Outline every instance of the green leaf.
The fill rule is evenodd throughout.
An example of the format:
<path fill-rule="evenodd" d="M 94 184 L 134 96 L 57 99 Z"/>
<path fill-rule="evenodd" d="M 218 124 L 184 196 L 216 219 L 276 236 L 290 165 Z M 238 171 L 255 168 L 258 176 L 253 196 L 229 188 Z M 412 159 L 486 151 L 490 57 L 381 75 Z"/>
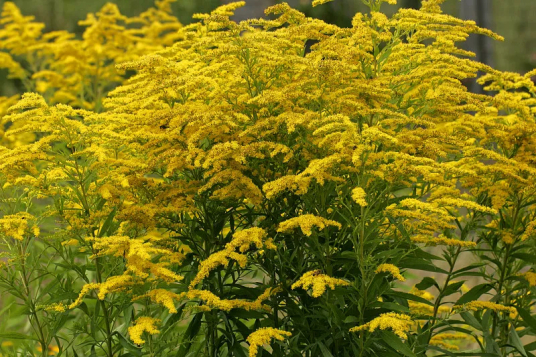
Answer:
<path fill-rule="evenodd" d="M 385 330 L 381 332 L 382 340 L 387 343 L 387 345 L 401 353 L 405 356 L 410 357 L 417 357 L 412 351 L 408 345 L 402 342 L 402 340 L 396 335 L 393 332 Z"/>
<path fill-rule="evenodd" d="M 481 285 L 477 285 L 472 288 L 466 293 L 458 299 L 455 305 L 460 305 L 476 300 L 481 296 L 489 291 L 492 287 L 492 285 L 488 284 L 479 284 Z"/>
<path fill-rule="evenodd" d="M 435 286 L 438 290 L 439 288 L 439 286 L 435 279 L 430 277 L 426 277 L 422 279 L 420 283 L 416 284 L 415 287 L 420 290 L 425 290 L 431 287 L 431 286 Z"/>
<path fill-rule="evenodd" d="M 141 348 L 136 347 L 136 346 L 126 339 L 122 334 L 117 331 L 113 332 L 118 336 L 119 343 L 128 351 L 134 355 L 132 356 L 140 357 L 142 356 L 142 352 Z"/>
<path fill-rule="evenodd" d="M 360 321 L 360 319 L 358 317 L 354 316 L 347 316 L 343 322 L 344 323 L 354 323 L 354 324 Z"/>
<path fill-rule="evenodd" d="M 483 263 L 475 263 L 459 269 L 453 272 L 452 276 L 455 277 L 462 275 L 460 276 L 465 276 L 464 272 L 465 273 L 468 272 L 474 269 L 477 269 L 481 267 L 487 265 Z M 471 272 L 472 274 L 477 273 L 475 272 Z"/>
<path fill-rule="evenodd" d="M 527 253 L 515 253 L 511 255 L 511 257 L 519 259 L 532 264 L 536 264 L 536 255 L 531 254 Z"/>
<path fill-rule="evenodd" d="M 229 311 L 228 315 L 234 317 L 247 320 L 250 319 L 263 319 L 266 315 L 267 314 L 256 311 L 248 311 L 240 309 L 235 309 L 230 312 Z"/>
<path fill-rule="evenodd" d="M 429 260 L 443 260 L 441 257 L 434 255 L 421 249 L 418 249 L 413 252 L 413 255 L 418 258 L 423 258 Z"/>
<path fill-rule="evenodd" d="M 519 307 L 517 307 L 517 310 L 520 317 L 521 315 L 522 320 L 531 328 L 533 332 L 536 332 L 536 319 L 534 319 L 528 311 Z"/>
<path fill-rule="evenodd" d="M 202 320 L 204 313 L 202 312 L 196 314 L 191 321 L 188 327 L 183 336 L 178 353 L 177 353 L 176 357 L 186 357 L 187 354 L 192 346 L 195 339 L 200 329 Z"/>
<path fill-rule="evenodd" d="M 494 339 L 489 333 L 484 331 L 483 335 L 485 343 L 486 351 L 487 352 L 494 354 L 497 356 L 501 356 L 501 352 L 499 347 L 497 343 Z"/>
<path fill-rule="evenodd" d="M 524 346 L 525 351 L 532 351 L 536 349 L 536 341 L 535 341 L 533 342 L 532 342 Z"/>
<path fill-rule="evenodd" d="M 520 353 L 525 357 L 527 357 L 527 353 L 526 353 L 522 343 L 519 336 L 516 331 L 513 325 L 511 325 L 510 328 L 509 340 L 511 345 Z"/>
<path fill-rule="evenodd" d="M 5 333 L 0 333 L 0 338 L 5 339 L 10 339 L 29 340 L 37 340 L 37 339 L 32 337 L 25 334 L 18 333 L 12 332 L 3 332 Z"/>
<path fill-rule="evenodd" d="M 445 297 L 450 295 L 458 291 L 460 288 L 465 282 L 466 281 L 460 281 L 458 282 L 452 283 L 447 286 L 441 293 L 442 296 Z"/>
<path fill-rule="evenodd" d="M 379 307 L 393 311 L 405 313 L 409 313 L 410 312 L 408 308 L 404 306 L 395 303 L 389 302 L 381 302 L 383 303 L 379 303 Z"/>
<path fill-rule="evenodd" d="M 481 324 L 473 315 L 466 311 L 464 311 L 460 313 L 460 315 L 467 323 L 469 325 L 475 328 L 479 331 L 482 331 L 483 329 Z"/>
<path fill-rule="evenodd" d="M 0 316 L 1 316 L 11 308 L 11 306 L 15 303 L 13 302 L 11 303 L 6 306 L 1 310 L 0 311 Z"/>
<path fill-rule="evenodd" d="M 116 208 L 114 208 L 110 213 L 103 224 L 98 234 L 98 237 L 103 237 L 104 235 L 108 233 L 108 231 L 112 224 L 116 213 Z"/>
<path fill-rule="evenodd" d="M 409 300 L 410 300 L 423 303 L 431 306 L 435 305 L 431 302 L 421 297 L 408 293 L 392 290 L 387 292 L 384 294 L 402 298 Z"/>
<path fill-rule="evenodd" d="M 448 356 L 459 357 L 463 356 L 472 357 L 497 357 L 497 355 L 495 354 L 479 352 L 458 352 L 454 353 L 439 347 L 430 345 L 428 349 L 442 352 L 445 354 L 443 355 L 436 355 L 439 357 Z"/>
<path fill-rule="evenodd" d="M 244 347 L 238 342 L 234 344 L 232 348 L 233 352 L 233 356 L 240 357 L 247 357 L 246 353 L 244 351 Z"/>
<path fill-rule="evenodd" d="M 428 263 L 424 261 L 404 261 L 406 262 L 400 264 L 399 263 L 400 267 L 410 269 L 426 271 L 440 273 L 444 274 L 448 274 L 448 272 L 438 267 Z"/>
<path fill-rule="evenodd" d="M 318 345 L 322 353 L 322 356 L 325 357 L 333 357 L 333 355 L 332 354 L 322 342 L 318 342 Z"/>

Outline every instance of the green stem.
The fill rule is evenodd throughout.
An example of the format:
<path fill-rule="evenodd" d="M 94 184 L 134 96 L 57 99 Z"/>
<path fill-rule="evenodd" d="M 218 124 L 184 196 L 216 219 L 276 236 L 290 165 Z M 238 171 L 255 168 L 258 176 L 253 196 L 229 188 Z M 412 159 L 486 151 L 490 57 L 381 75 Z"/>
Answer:
<path fill-rule="evenodd" d="M 106 334 L 107 354 L 109 357 L 113 357 L 114 353 L 113 352 L 113 338 L 111 330 L 111 326 L 109 314 L 105 301 L 98 299 L 102 309 L 105 322 Z M 97 281 L 100 285 L 102 283 L 102 279 L 100 262 L 99 257 L 96 257 L 96 263 Z"/>
<path fill-rule="evenodd" d="M 430 325 L 429 329 L 430 333 L 428 337 L 427 345 L 429 344 L 434 330 L 437 319 L 438 312 L 441 305 L 442 297 L 442 293 L 448 286 L 451 280 L 451 276 L 452 274 L 458 258 L 461 252 L 461 248 L 462 247 L 458 246 L 452 260 L 452 264 L 450 264 L 449 272 L 442 288 L 434 304 L 434 308 Z"/>
<path fill-rule="evenodd" d="M 360 325 L 364 325 L 364 313 L 366 308 L 367 302 L 367 285 L 365 279 L 365 258 L 364 254 L 365 236 L 365 208 L 361 206 L 361 230 L 359 240 L 359 261 L 361 276 L 361 287 L 362 297 L 361 302 L 362 302 L 360 314 Z M 359 356 L 362 357 L 364 353 L 365 335 L 365 331 L 361 331 L 359 340 L 360 342 L 360 352 Z"/>
<path fill-rule="evenodd" d="M 498 296 L 501 296 L 504 283 L 506 276 L 507 266 L 510 254 L 511 248 L 511 244 L 506 245 L 506 251 L 503 260 L 502 264 L 502 268 L 500 277 L 497 292 Z M 495 337 L 496 331 L 498 323 L 498 313 L 495 313 L 494 316 L 493 321 L 492 332 L 491 334 L 494 339 Z"/>
<path fill-rule="evenodd" d="M 48 356 L 48 346 L 43 330 L 42 326 L 39 320 L 39 318 L 35 309 L 35 304 L 31 297 L 31 292 L 29 287 L 29 283 L 27 274 L 25 262 L 26 250 L 22 244 L 18 246 L 19 252 L 21 259 L 21 273 L 24 287 L 26 291 L 27 297 L 27 301 L 30 306 L 30 313 L 34 320 L 36 324 L 31 324 L 36 331 L 38 335 L 40 344 L 42 349 L 42 356 Z"/>

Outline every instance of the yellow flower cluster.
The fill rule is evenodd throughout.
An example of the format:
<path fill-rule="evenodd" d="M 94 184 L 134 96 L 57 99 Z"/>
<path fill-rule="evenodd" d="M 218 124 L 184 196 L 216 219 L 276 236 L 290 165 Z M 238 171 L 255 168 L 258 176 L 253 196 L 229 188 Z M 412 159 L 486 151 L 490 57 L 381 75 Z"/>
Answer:
<path fill-rule="evenodd" d="M 334 0 L 313 0 L 312 5 L 313 7 L 327 3 L 332 1 Z"/>
<path fill-rule="evenodd" d="M 45 310 L 48 311 L 52 311 L 56 312 L 61 313 L 65 312 L 67 308 L 63 303 L 55 303 L 45 307 Z"/>
<path fill-rule="evenodd" d="M 469 341 L 470 337 L 463 333 L 440 333 L 430 338 L 430 345 L 438 346 L 450 350 L 456 351 L 460 349 L 458 345 L 452 342 L 465 341 Z"/>
<path fill-rule="evenodd" d="M 529 238 L 529 237 L 533 237 L 536 233 L 536 220 L 533 220 L 528 224 L 520 238 L 521 241 L 523 241 Z"/>
<path fill-rule="evenodd" d="M 40 231 L 37 225 L 31 225 L 31 232 L 29 229 L 29 224 L 34 220 L 33 216 L 25 212 L 21 212 L 13 215 L 7 215 L 0 219 L 0 231 L 7 237 L 22 241 L 26 234 L 30 233 L 35 237 L 39 236 Z"/>
<path fill-rule="evenodd" d="M 378 273 L 388 273 L 394 277 L 396 279 L 400 281 L 405 281 L 405 278 L 400 274 L 400 270 L 395 265 L 389 264 L 382 264 L 377 267 L 377 268 L 375 272 Z"/>
<path fill-rule="evenodd" d="M 495 303 L 488 301 L 472 301 L 462 305 L 456 305 L 452 308 L 458 310 L 475 311 L 487 309 L 499 312 L 506 312 L 510 314 L 514 314 L 518 311 L 513 307 Z"/>
<path fill-rule="evenodd" d="M 122 15 L 115 4 L 107 3 L 97 14 L 88 14 L 87 18 L 79 23 L 85 30 L 81 39 L 75 39 L 73 34 L 64 31 L 60 31 L 43 34 L 44 24 L 33 22 L 34 17 L 22 15 L 16 5 L 11 2 L 5 2 L 2 9 L 2 20 L 3 28 L 0 28 L 0 46 L 9 52 L 0 52 L 0 67 L 8 69 L 11 78 L 21 79 L 26 86 L 26 91 L 38 91 L 53 103 L 64 103 L 96 110 L 102 110 L 102 99 L 110 89 L 123 81 L 125 73 L 116 69 L 117 64 L 160 50 L 176 41 L 180 38 L 177 32 L 182 26 L 172 14 L 169 4 L 175 0 L 158 1 L 156 6 L 131 19 Z M 20 63 L 28 60 L 32 65 L 29 70 L 23 69 Z"/>
<path fill-rule="evenodd" d="M 312 236 L 312 228 L 316 226 L 319 230 L 323 230 L 325 228 L 329 226 L 334 226 L 340 229 L 342 224 L 332 220 L 310 214 L 307 214 L 292 218 L 280 223 L 277 231 L 283 233 L 287 233 L 292 232 L 295 228 L 299 227 L 303 233 L 307 236 Z"/>
<path fill-rule="evenodd" d="M 255 245 L 256 249 L 262 249 L 263 247 L 267 249 L 273 249 L 277 247 L 274 244 L 266 239 L 267 234 L 263 229 L 255 227 L 235 233 L 231 242 L 226 245 L 224 250 L 214 253 L 200 263 L 199 270 L 195 277 L 190 284 L 190 288 L 194 287 L 204 279 L 209 276 L 210 272 L 219 266 L 227 267 L 230 259 L 237 261 L 240 267 L 245 267 L 247 263 L 247 259 L 246 255 L 235 252 L 237 248 L 241 253 L 247 252 L 251 245 Z"/>
<path fill-rule="evenodd" d="M 110 255 L 113 256 L 123 256 L 126 260 L 126 265 L 127 269 L 125 274 L 133 274 L 140 278 L 148 278 L 152 276 L 167 282 L 176 282 L 181 281 L 183 277 L 175 273 L 167 267 L 173 263 L 180 263 L 183 257 L 182 253 L 173 251 L 173 250 L 161 245 L 162 241 L 149 235 L 143 237 L 132 239 L 127 236 L 113 236 L 98 238 L 86 238 L 86 241 L 93 243 L 93 247 L 97 252 L 98 256 Z M 158 263 L 152 263 L 152 257 L 159 254 L 165 255 Z M 129 280 L 131 276 L 125 275 L 124 279 Z"/>
<path fill-rule="evenodd" d="M 535 235 L 534 200 L 536 193 L 536 88 L 529 74 L 502 73 L 470 59 L 473 54 L 455 45 L 472 34 L 501 37 L 470 22 L 441 13 L 441 0 L 423 0 L 421 9 L 401 9 L 390 17 L 378 11 L 383 3 L 395 4 L 396 0 L 363 0 L 372 12 L 356 14 L 347 28 L 310 18 L 283 2 L 266 9 L 267 18 L 235 22 L 230 18 L 244 2 L 231 3 L 206 14 L 195 14 L 196 22 L 183 27 L 171 13 L 171 0 L 158 0 L 154 7 L 133 18 L 122 15 L 115 4 L 108 4 L 79 23 L 86 29 L 80 38 L 64 31 L 44 33 L 44 25 L 21 13 L 12 2 L 4 2 L 0 22 L 0 67 L 25 87 L 26 95 L 0 98 L 1 133 L 0 161 L 1 199 L 12 211 L 2 211 L 0 230 L 6 242 L 20 246 L 38 237 L 58 251 L 58 261 L 74 253 L 94 262 L 73 285 L 80 295 L 70 304 L 50 305 L 51 312 L 77 308 L 89 293 L 114 312 L 112 294 L 123 294 L 136 305 L 143 299 L 149 316 L 177 312 L 177 300 L 218 319 L 236 308 L 284 316 L 300 346 L 309 342 L 286 296 L 273 295 L 300 288 L 319 298 L 330 287 L 368 284 L 376 272 L 404 281 L 399 268 L 384 261 L 405 262 L 412 257 L 390 257 L 392 246 L 403 247 L 427 260 L 420 247 L 445 245 L 445 259 L 470 251 L 491 235 L 509 249 Z M 413 323 L 408 315 L 389 312 L 349 331 L 391 330 L 404 339 Z M 301 272 L 307 259 L 339 271 L 349 266 L 347 281 L 309 270 L 290 286 L 286 268 Z M 291 333 L 266 327 L 248 336 L 251 356 L 272 339 L 282 340 Z M 408 302 L 411 314 L 436 321 L 452 312 L 439 297 L 437 310 L 421 302 Z M 129 330 L 132 341 L 143 345 L 143 333 L 157 334 L 158 319 L 141 316 Z M 514 308 L 493 302 L 475 301 L 454 308 L 471 311 L 486 309 L 513 314 Z M 470 93 L 463 82 L 484 72 L 479 80 L 493 95 Z M 456 335 L 434 335 L 429 344 L 449 348 Z M 256 289 L 256 300 L 239 298 L 237 285 Z M 355 298 L 340 295 L 340 308 L 355 311 Z M 305 237 L 323 231 L 316 240 L 292 240 L 298 228 Z M 54 229 L 39 231 L 40 217 L 54 222 Z M 522 274 L 531 286 L 536 286 L 534 272 Z M 415 295 L 433 301 L 431 293 L 414 291 Z M 344 334 L 333 345 L 352 343 Z M 310 299 L 303 299 L 300 309 L 309 310 Z M 28 204 L 13 205 L 20 195 Z M 223 325 L 220 319 L 214 328 L 216 336 Z M 511 291 L 507 278 L 503 290 Z M 263 291 L 258 286 L 278 286 Z M 313 6 L 330 2 L 314 0 Z M 367 300 L 376 305 L 377 295 Z M 524 256 L 511 254 L 510 261 Z M 226 274 L 213 274 L 223 267 Z M 33 205 L 43 203 L 42 212 Z"/>
<path fill-rule="evenodd" d="M 536 273 L 532 272 L 527 272 L 521 275 L 527 280 L 527 281 L 531 287 L 534 286 L 536 286 Z"/>
<path fill-rule="evenodd" d="M 350 332 L 366 331 L 373 332 L 378 329 L 382 330 L 391 329 L 397 335 L 402 338 L 407 338 L 407 333 L 411 326 L 412 322 L 410 317 L 406 315 L 402 314 L 394 313 L 384 313 L 367 323 L 363 325 L 354 327 L 350 329 Z"/>
<path fill-rule="evenodd" d="M 95 283 L 90 283 L 84 285 L 81 290 L 78 297 L 74 302 L 69 305 L 69 309 L 73 309 L 80 305 L 82 303 L 83 299 L 90 291 L 94 290 L 99 289 L 100 285 L 101 284 Z"/>
<path fill-rule="evenodd" d="M 264 345 L 269 343 L 273 339 L 283 341 L 287 337 L 293 336 L 290 332 L 268 327 L 258 329 L 252 333 L 248 336 L 247 341 L 250 345 L 249 350 L 249 357 L 257 357 L 258 352 L 260 347 Z"/>
<path fill-rule="evenodd" d="M 177 309 L 176 309 L 174 301 L 177 300 L 181 300 L 186 295 L 185 293 L 177 294 L 165 289 L 153 289 L 146 294 L 134 297 L 132 300 L 133 301 L 139 300 L 146 297 L 150 298 L 150 300 L 167 308 L 170 314 L 173 313 L 177 313 Z"/>
<path fill-rule="evenodd" d="M 331 277 L 321 273 L 318 269 L 313 271 L 310 271 L 302 275 L 290 288 L 295 289 L 300 287 L 306 290 L 312 287 L 312 296 L 316 298 L 322 296 L 328 286 L 332 290 L 334 290 L 336 286 L 348 286 L 350 283 L 344 280 Z"/>
<path fill-rule="evenodd" d="M 211 308 L 227 311 L 237 308 L 248 310 L 260 310 L 269 312 L 272 308 L 262 303 L 273 295 L 280 291 L 280 288 L 267 288 L 264 293 L 258 296 L 256 300 L 252 301 L 249 301 L 241 299 L 235 299 L 229 300 L 225 299 L 221 299 L 213 293 L 207 290 L 190 289 L 185 295 L 190 299 L 198 299 L 204 302 L 208 308 L 213 309 Z"/>
<path fill-rule="evenodd" d="M 427 316 L 433 316 L 435 311 L 434 306 L 427 304 L 419 302 L 412 301 L 408 301 L 408 305 L 411 313 L 412 315 Z M 441 315 L 442 314 L 446 314 L 452 311 L 451 310 L 448 306 L 440 306 L 437 310 L 437 314 Z"/>
<path fill-rule="evenodd" d="M 146 341 L 141 338 L 143 333 L 146 332 L 152 335 L 160 333 L 160 331 L 154 325 L 161 323 L 159 319 L 148 317 L 140 317 L 135 321 L 134 325 L 128 328 L 129 335 L 131 340 L 135 343 L 139 345 L 143 345 Z"/>
<path fill-rule="evenodd" d="M 365 199 L 366 195 L 365 191 L 361 187 L 357 187 L 352 190 L 352 199 L 358 204 L 363 207 L 368 205 Z"/>
<path fill-rule="evenodd" d="M 419 243 L 423 243 L 429 246 L 445 245 L 447 246 L 470 247 L 476 247 L 476 243 L 472 241 L 464 241 L 456 239 L 444 237 L 445 236 L 432 237 L 421 235 L 415 235 L 410 238 L 412 242 Z"/>

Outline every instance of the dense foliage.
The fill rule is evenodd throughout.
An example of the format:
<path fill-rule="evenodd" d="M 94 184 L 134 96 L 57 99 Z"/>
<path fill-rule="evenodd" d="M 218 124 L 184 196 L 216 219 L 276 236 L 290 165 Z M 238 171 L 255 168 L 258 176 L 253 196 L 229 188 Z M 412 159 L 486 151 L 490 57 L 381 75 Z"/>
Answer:
<path fill-rule="evenodd" d="M 43 26 L 22 15 L 12 3 L 5 2 L 0 23 L 0 66 L 8 69 L 11 77 L 25 86 L 27 94 L 0 99 L 5 131 L 0 150 L 1 267 L 0 274 L 1 355 L 124 356 L 444 356 L 531 356 L 536 347 L 529 337 L 536 335 L 535 299 L 536 171 L 536 89 L 528 74 L 503 73 L 468 58 L 473 55 L 455 46 L 472 33 L 502 39 L 496 34 L 440 12 L 442 0 L 424 0 L 420 10 L 401 9 L 390 19 L 379 10 L 384 0 L 364 0 L 371 13 L 355 15 L 351 28 L 341 28 L 306 16 L 283 3 L 266 9 L 269 18 L 236 22 L 229 19 L 242 2 L 225 5 L 208 14 L 197 14 L 195 23 L 183 27 L 170 12 L 170 0 L 162 0 L 137 18 L 125 18 L 112 3 L 81 23 L 88 27 L 81 40 L 65 32 L 43 33 Z M 493 95 L 470 94 L 461 81 L 485 73 L 478 81 Z"/>

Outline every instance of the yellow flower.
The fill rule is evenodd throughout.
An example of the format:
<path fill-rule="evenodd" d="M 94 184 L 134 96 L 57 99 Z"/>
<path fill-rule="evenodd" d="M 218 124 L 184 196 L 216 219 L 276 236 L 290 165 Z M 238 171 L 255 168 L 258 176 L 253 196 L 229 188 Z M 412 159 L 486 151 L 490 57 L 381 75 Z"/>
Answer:
<path fill-rule="evenodd" d="M 529 223 L 521 236 L 520 240 L 524 241 L 530 237 L 534 236 L 536 233 L 536 220 L 534 220 L 530 222 Z"/>
<path fill-rule="evenodd" d="M 47 311 L 54 311 L 60 313 L 65 312 L 66 310 L 66 306 L 62 303 L 55 303 L 45 307 L 46 312 Z"/>
<path fill-rule="evenodd" d="M 471 340 L 471 337 L 463 333 L 440 333 L 430 338 L 430 344 L 432 345 L 441 347 L 450 350 L 455 350 L 453 351 L 459 350 L 459 346 L 450 342 L 454 341 L 467 340 Z"/>
<path fill-rule="evenodd" d="M 186 294 L 186 293 L 177 294 L 167 290 L 163 289 L 153 289 L 144 295 L 138 296 L 132 299 L 132 302 L 143 298 L 148 297 L 154 302 L 162 305 L 168 309 L 169 313 L 177 313 L 177 310 L 175 306 L 174 300 L 179 300 L 183 298 Z"/>
<path fill-rule="evenodd" d="M 299 280 L 294 283 L 291 287 L 293 290 L 299 287 L 304 288 L 302 289 L 307 290 L 312 287 L 313 291 L 312 296 L 316 298 L 321 296 L 325 292 L 327 287 L 330 287 L 333 291 L 335 288 L 335 286 L 347 286 L 350 284 L 348 282 L 341 279 L 330 277 L 324 274 L 321 274 L 319 270 L 315 270 L 306 273 L 302 275 Z"/>
<path fill-rule="evenodd" d="M 314 7 L 333 1 L 334 0 L 313 0 L 312 5 Z"/>
<path fill-rule="evenodd" d="M 78 297 L 73 303 L 69 305 L 69 309 L 73 309 L 80 305 L 82 303 L 83 299 L 90 291 L 98 289 L 101 285 L 97 283 L 88 283 L 83 286 L 81 291 L 80 292 Z"/>
<path fill-rule="evenodd" d="M 64 246 L 76 246 L 80 243 L 79 242 L 78 240 L 73 238 L 74 239 L 72 239 L 65 241 L 61 242 L 61 245 Z"/>
<path fill-rule="evenodd" d="M 128 328 L 129 335 L 131 340 L 135 343 L 139 345 L 143 345 L 146 341 L 141 338 L 142 334 L 146 332 L 152 335 L 160 333 L 160 331 L 154 326 L 160 323 L 159 319 L 148 317 L 140 317 L 135 321 L 134 325 Z"/>
<path fill-rule="evenodd" d="M 408 315 L 393 313 L 383 313 L 378 317 L 367 323 L 363 325 L 354 327 L 350 329 L 350 332 L 355 332 L 365 330 L 372 332 L 378 329 L 383 330 L 392 329 L 395 334 L 402 338 L 408 338 L 406 333 L 410 328 L 412 323 L 411 319 Z"/>
<path fill-rule="evenodd" d="M 476 247 L 476 243 L 471 241 L 464 241 L 456 239 L 444 237 L 444 236 L 435 237 L 431 237 L 423 235 L 417 235 L 410 238 L 412 242 L 419 243 L 423 243 L 429 246 L 445 245 L 449 246 L 470 247 Z"/>
<path fill-rule="evenodd" d="M 509 232 L 502 231 L 501 234 L 501 238 L 505 244 L 512 244 L 515 242 L 515 238 L 513 234 Z"/>
<path fill-rule="evenodd" d="M 392 276 L 400 281 L 405 281 L 405 278 L 401 275 L 399 270 L 395 265 L 389 264 L 382 264 L 377 267 L 377 268 L 375 272 L 378 273 L 388 273 L 392 275 Z"/>
<path fill-rule="evenodd" d="M 298 227 L 301 229 L 302 233 L 308 236 L 312 236 L 312 227 L 316 226 L 320 230 L 322 230 L 328 226 L 334 226 L 340 229 L 341 228 L 341 224 L 335 221 L 320 217 L 310 214 L 306 214 L 286 220 L 286 221 L 281 222 L 277 230 L 279 232 L 285 233 L 292 232 L 293 229 Z"/>
<path fill-rule="evenodd" d="M 13 215 L 7 215 L 0 219 L 0 232 L 4 233 L 8 237 L 21 241 L 24 239 L 24 235 L 28 233 L 27 232 L 29 225 L 29 220 L 33 220 L 35 218 L 33 216 L 25 212 L 21 212 Z M 39 235 L 39 230 L 35 225 L 32 229 L 35 236 Z"/>
<path fill-rule="evenodd" d="M 368 204 L 365 199 L 366 198 L 366 194 L 362 187 L 357 187 L 352 190 L 352 199 L 358 204 L 363 207 L 368 205 Z"/>
<path fill-rule="evenodd" d="M 488 309 L 499 312 L 507 312 L 513 314 L 517 313 L 517 310 L 513 307 L 506 306 L 501 304 L 494 303 L 489 301 L 472 301 L 462 305 L 457 305 L 453 306 L 453 309 L 460 310 L 478 311 L 479 310 Z"/>
<path fill-rule="evenodd" d="M 250 249 L 253 244 L 258 250 L 262 248 L 271 249 L 275 249 L 277 248 L 271 239 L 266 239 L 267 234 L 262 228 L 254 227 L 233 233 L 233 239 L 225 247 L 225 249 L 212 254 L 208 258 L 201 262 L 199 267 L 198 272 L 190 284 L 190 288 L 192 288 L 199 283 L 209 275 L 211 271 L 220 266 L 227 267 L 231 259 L 237 261 L 242 268 L 246 266 L 247 262 L 247 258 L 245 254 L 236 253 L 236 249 L 243 253 Z"/>
<path fill-rule="evenodd" d="M 274 294 L 280 291 L 280 288 L 269 288 L 253 301 L 249 301 L 241 299 L 227 300 L 229 299 L 221 299 L 213 293 L 207 290 L 190 289 L 185 295 L 190 299 L 200 299 L 209 307 L 225 311 L 229 311 L 235 308 L 240 308 L 248 311 L 253 310 L 261 310 L 269 312 L 272 309 L 267 305 L 263 304 L 263 302 Z"/>
<path fill-rule="evenodd" d="M 527 273 L 523 273 L 522 275 L 527 281 L 531 287 L 536 286 L 536 273 L 532 272 L 525 272 Z"/>
<path fill-rule="evenodd" d="M 264 327 L 266 328 L 261 328 L 252 333 L 248 336 L 247 341 L 250 345 L 249 350 L 249 357 L 257 357 L 258 352 L 260 347 L 264 345 L 269 343 L 273 339 L 283 341 L 286 337 L 290 337 L 292 334 L 289 332 L 269 327 Z"/>

